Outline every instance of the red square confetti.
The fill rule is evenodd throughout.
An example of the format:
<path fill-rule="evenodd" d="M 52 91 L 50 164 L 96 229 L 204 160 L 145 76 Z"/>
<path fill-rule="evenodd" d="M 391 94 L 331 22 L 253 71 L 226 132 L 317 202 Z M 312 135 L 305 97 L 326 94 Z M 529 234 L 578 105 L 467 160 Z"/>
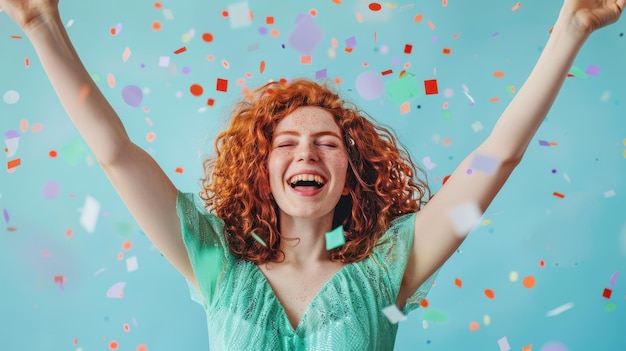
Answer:
<path fill-rule="evenodd" d="M 610 299 L 612 292 L 612 290 L 607 288 L 605 288 L 603 292 L 602 296 L 607 299 Z"/>
<path fill-rule="evenodd" d="M 219 78 L 217 79 L 217 83 L 216 90 L 218 91 L 227 92 L 228 86 L 228 80 L 227 80 Z"/>
<path fill-rule="evenodd" d="M 274 17 L 272 16 L 267 16 L 266 19 L 266 24 L 269 25 L 273 25 L 274 23 Z"/>
<path fill-rule="evenodd" d="M 207 101 L 207 105 L 210 106 L 214 106 L 215 102 L 216 101 L 212 98 L 209 98 Z"/>
<path fill-rule="evenodd" d="M 383 75 L 386 75 L 394 73 L 393 72 L 393 70 L 389 69 L 387 70 L 386 70 L 380 73 Z"/>
<path fill-rule="evenodd" d="M 426 92 L 426 95 L 437 94 L 438 94 L 438 90 L 437 81 L 435 80 L 425 80 L 424 83 L 425 88 Z"/>
<path fill-rule="evenodd" d="M 404 53 L 407 54 L 411 54 L 413 46 L 409 44 L 405 44 Z"/>

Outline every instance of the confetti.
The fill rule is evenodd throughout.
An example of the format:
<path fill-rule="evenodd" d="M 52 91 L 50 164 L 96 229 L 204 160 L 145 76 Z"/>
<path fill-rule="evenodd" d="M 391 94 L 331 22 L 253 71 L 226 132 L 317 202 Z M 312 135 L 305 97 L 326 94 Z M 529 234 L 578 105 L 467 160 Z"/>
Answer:
<path fill-rule="evenodd" d="M 120 282 L 116 283 L 107 290 L 106 295 L 109 298 L 123 298 L 124 294 L 123 290 L 126 284 L 125 282 Z"/>
<path fill-rule="evenodd" d="M 3 96 L 3 101 L 7 104 L 14 104 L 18 102 L 20 98 L 20 94 L 17 91 L 13 90 L 8 90 L 10 91 L 5 92 Z"/>
<path fill-rule="evenodd" d="M 125 103 L 129 105 L 134 107 L 138 107 L 141 103 L 143 99 L 143 94 L 142 90 L 138 87 L 134 85 L 128 85 L 123 88 L 122 93 L 122 97 Z"/>
<path fill-rule="evenodd" d="M 231 27 L 236 28 L 246 27 L 251 25 L 252 21 L 250 14 L 249 6 L 247 2 L 241 2 L 239 3 L 228 5 L 228 9 Z"/>
<path fill-rule="evenodd" d="M 160 67 L 168 67 L 170 63 L 170 57 L 168 56 L 162 56 L 158 58 L 160 59 L 159 60 L 158 65 Z"/>
<path fill-rule="evenodd" d="M 558 315 L 564 312 L 573 308 L 574 306 L 575 305 L 571 302 L 569 302 L 549 311 L 546 313 L 546 317 L 553 317 Z"/>
<path fill-rule="evenodd" d="M 138 263 L 137 258 L 138 257 L 134 256 L 126 259 L 126 266 L 127 272 L 132 272 L 137 270 L 138 268 Z"/>
<path fill-rule="evenodd" d="M 384 91 L 384 86 L 385 84 L 383 78 L 380 74 L 371 71 L 367 71 L 360 74 L 359 75 L 356 80 L 356 87 L 357 91 L 361 97 L 367 100 L 372 100 L 377 98 L 381 96 Z"/>
<path fill-rule="evenodd" d="M 91 234 L 94 232 L 100 210 L 100 203 L 91 196 L 87 195 L 83 206 L 80 218 L 80 224 L 87 232 Z"/>
<path fill-rule="evenodd" d="M 544 344 L 540 349 L 540 351 L 568 351 L 567 347 L 563 344 L 559 342 L 554 341 Z"/>
<path fill-rule="evenodd" d="M 16 153 L 19 146 L 20 137 L 19 132 L 18 132 L 14 130 L 10 130 L 5 133 L 5 142 L 6 150 L 5 148 L 6 153 L 6 157 L 13 157 Z"/>
<path fill-rule="evenodd" d="M 602 296 L 607 299 L 610 299 L 612 294 L 612 290 L 607 288 L 606 287 L 603 291 Z"/>
<path fill-rule="evenodd" d="M 438 91 L 437 80 L 426 80 L 424 81 L 425 91 L 426 95 L 429 95 L 438 94 Z"/>
<path fill-rule="evenodd" d="M 452 221 L 455 231 L 456 235 L 461 236 L 466 236 L 476 225 L 479 221 L 482 214 L 480 209 L 478 205 L 474 202 L 467 202 L 467 203 L 460 205 L 453 209 L 449 212 L 449 216 Z"/>
<path fill-rule="evenodd" d="M 343 226 L 340 225 L 331 231 L 325 234 L 326 246 L 326 250 L 331 250 L 339 247 L 345 244 L 345 235 L 343 230 Z"/>
<path fill-rule="evenodd" d="M 254 239 L 262 245 L 262 246 L 267 247 L 267 245 L 257 234 L 253 232 L 251 235 L 253 238 Z"/>
<path fill-rule="evenodd" d="M 422 162 L 427 169 L 430 170 L 431 170 L 437 166 L 438 165 L 430 160 L 432 159 L 428 156 L 427 156 L 423 158 L 422 157 Z"/>
<path fill-rule="evenodd" d="M 510 350 L 510 346 L 506 337 L 502 337 L 502 338 L 498 340 L 498 344 L 500 349 L 500 351 L 506 351 Z"/>
<path fill-rule="evenodd" d="M 611 276 L 609 282 L 610 285 L 613 286 L 616 284 L 618 277 L 618 272 L 614 272 Z"/>
<path fill-rule="evenodd" d="M 219 91 L 223 92 L 227 92 L 228 88 L 228 80 L 218 78 L 216 84 L 216 90 Z"/>
<path fill-rule="evenodd" d="M 291 48 L 295 49 L 303 55 L 311 55 L 319 44 L 324 34 L 322 28 L 315 23 L 310 15 L 303 14 L 298 17 L 296 24 L 296 26 L 289 36 L 287 42 Z"/>
<path fill-rule="evenodd" d="M 131 51 L 129 47 L 126 47 L 124 51 L 123 52 L 122 59 L 123 57 L 123 62 L 127 62 L 131 55 Z"/>
<path fill-rule="evenodd" d="M 51 180 L 51 181 L 46 182 L 42 191 L 42 193 L 43 197 L 47 200 L 51 200 L 55 198 L 59 195 L 60 191 L 60 185 L 56 182 Z"/>
<path fill-rule="evenodd" d="M 395 304 L 386 307 L 382 309 L 382 312 L 392 324 L 396 324 L 407 319 L 407 318 L 398 308 Z"/>

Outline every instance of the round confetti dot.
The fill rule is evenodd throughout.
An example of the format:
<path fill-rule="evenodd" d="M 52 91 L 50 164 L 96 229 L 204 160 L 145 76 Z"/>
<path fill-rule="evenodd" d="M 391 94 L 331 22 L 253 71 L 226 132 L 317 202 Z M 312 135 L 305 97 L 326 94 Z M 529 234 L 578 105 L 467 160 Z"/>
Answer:
<path fill-rule="evenodd" d="M 138 87 L 134 85 L 129 85 L 124 87 L 122 91 L 122 97 L 125 102 L 129 105 L 135 107 L 139 106 L 141 103 L 143 98 L 143 94 L 142 90 Z"/>
<path fill-rule="evenodd" d="M 608 312 L 613 312 L 617 307 L 615 303 L 608 303 L 605 307 L 605 311 Z"/>
<path fill-rule="evenodd" d="M 178 167 L 175 169 L 175 173 L 181 174 L 184 173 L 184 169 L 182 167 Z"/>
<path fill-rule="evenodd" d="M 381 53 L 383 54 L 387 54 L 389 51 L 389 47 L 386 45 L 381 45 L 380 50 Z"/>
<path fill-rule="evenodd" d="M 454 92 L 453 89 L 449 88 L 448 88 L 444 90 L 444 96 L 447 98 L 452 98 L 454 96 Z"/>
<path fill-rule="evenodd" d="M 156 136 L 154 132 L 148 132 L 146 136 L 146 141 L 149 142 L 153 142 L 155 140 Z"/>
<path fill-rule="evenodd" d="M 182 72 L 184 74 L 190 74 L 191 72 L 191 68 L 189 67 L 183 67 Z"/>
<path fill-rule="evenodd" d="M 146 345 L 145 344 L 141 344 L 137 346 L 136 351 L 148 351 L 148 349 Z"/>
<path fill-rule="evenodd" d="M 72 229 L 68 229 L 67 231 L 66 229 L 66 235 L 69 239 L 70 236 L 71 238 L 73 234 L 73 230 Z"/>
<path fill-rule="evenodd" d="M 50 158 L 56 158 L 58 155 L 57 151 L 53 150 L 50 150 L 48 154 Z"/>
<path fill-rule="evenodd" d="M 133 245 L 132 241 L 128 240 L 125 240 L 122 244 L 122 249 L 126 251 L 130 250 L 131 249 Z"/>
<path fill-rule="evenodd" d="M 190 91 L 193 96 L 199 96 L 203 94 L 203 89 L 201 85 L 197 84 L 192 84 L 190 87 Z"/>
<path fill-rule="evenodd" d="M 202 38 L 203 41 L 208 43 L 213 41 L 214 39 L 213 35 L 211 33 L 205 32 L 207 33 L 203 33 Z"/>
<path fill-rule="evenodd" d="M 162 9 L 162 3 L 160 2 L 154 2 L 153 5 L 155 9 Z"/>
<path fill-rule="evenodd" d="M 429 303 L 427 299 L 425 298 L 421 300 L 420 305 L 423 309 L 424 308 L 428 307 Z"/>
<path fill-rule="evenodd" d="M 472 321 L 469 325 L 469 330 L 473 332 L 478 330 L 479 328 L 479 323 L 474 321 Z"/>
<path fill-rule="evenodd" d="M 495 292 L 491 289 L 485 289 L 484 293 L 487 298 L 491 299 L 495 298 Z"/>
<path fill-rule="evenodd" d="M 535 286 L 536 280 L 533 276 L 526 276 L 522 281 L 523 286 L 526 288 L 532 288 Z"/>
<path fill-rule="evenodd" d="M 509 280 L 512 282 L 516 282 L 518 280 L 519 276 L 517 272 L 515 271 L 513 271 L 509 273 Z"/>
<path fill-rule="evenodd" d="M 55 198 L 59 195 L 60 191 L 60 186 L 57 182 L 53 181 L 48 181 L 44 186 L 42 193 L 43 197 L 48 200 L 51 200 Z"/>
<path fill-rule="evenodd" d="M 112 350 L 117 350 L 119 347 L 119 345 L 117 341 L 111 341 L 109 344 L 109 349 Z"/>
<path fill-rule="evenodd" d="M 3 96 L 3 99 L 6 104 L 14 104 L 18 102 L 20 97 L 20 96 L 18 92 L 13 90 L 8 90 L 10 91 L 5 92 Z"/>
<path fill-rule="evenodd" d="M 554 342 L 549 342 L 543 345 L 540 349 L 540 351 L 568 351 L 567 347 L 563 344 L 559 342 L 553 341 Z"/>
<path fill-rule="evenodd" d="M 380 11 L 382 8 L 382 6 L 378 3 L 373 2 L 368 5 L 368 8 L 372 11 Z"/>
<path fill-rule="evenodd" d="M 221 16 L 225 18 L 228 18 L 229 16 L 229 12 L 225 10 L 224 9 L 221 13 Z"/>
<path fill-rule="evenodd" d="M 356 82 L 356 86 L 357 90 L 361 97 L 367 100 L 372 100 L 377 98 L 383 93 L 384 89 L 384 81 L 382 75 L 374 72 L 362 72 L 357 78 Z"/>
<path fill-rule="evenodd" d="M 266 27 L 260 27 L 258 30 L 259 34 L 264 35 L 265 35 L 269 32 L 268 31 Z"/>
<path fill-rule="evenodd" d="M 154 21 L 151 26 L 154 31 L 160 31 L 162 28 L 162 24 L 158 21 Z"/>
<path fill-rule="evenodd" d="M 317 10 L 313 8 L 314 9 L 310 9 L 309 11 L 309 14 L 314 17 L 318 16 L 317 15 Z"/>

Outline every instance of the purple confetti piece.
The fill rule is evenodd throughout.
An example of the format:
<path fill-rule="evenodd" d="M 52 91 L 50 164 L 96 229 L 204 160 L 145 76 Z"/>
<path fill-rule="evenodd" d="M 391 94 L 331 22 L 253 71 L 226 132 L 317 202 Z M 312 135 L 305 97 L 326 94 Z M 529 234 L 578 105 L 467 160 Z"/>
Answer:
<path fill-rule="evenodd" d="M 618 277 L 618 272 L 614 272 L 611 277 L 610 280 L 610 285 L 613 286 L 615 285 Z"/>
<path fill-rule="evenodd" d="M 328 77 L 327 76 L 327 69 L 322 69 L 315 72 L 317 73 L 315 75 L 316 79 L 320 79 Z"/>
<path fill-rule="evenodd" d="M 548 141 L 540 140 L 539 141 L 540 146 L 550 146 L 550 143 Z"/>
<path fill-rule="evenodd" d="M 500 159 L 497 157 L 478 153 L 474 155 L 471 163 L 470 168 L 489 174 L 493 174 L 500 163 Z"/>
<path fill-rule="evenodd" d="M 320 42 L 324 34 L 322 28 L 315 23 L 310 15 L 306 14 L 307 15 L 300 15 L 297 21 L 296 28 L 291 33 L 287 41 L 290 47 L 292 47 L 303 55 L 311 55 Z"/>
<path fill-rule="evenodd" d="M 122 91 L 122 95 L 123 99 L 127 104 L 131 106 L 136 107 L 140 105 L 143 98 L 143 94 L 140 88 L 136 86 L 132 85 L 127 85 L 129 86 L 124 87 Z"/>
<path fill-rule="evenodd" d="M 345 40 L 347 49 L 348 48 L 354 48 L 356 45 L 356 38 L 353 36 Z"/>
<path fill-rule="evenodd" d="M 589 65 L 585 73 L 592 76 L 597 76 L 599 73 L 601 69 L 599 66 L 597 66 L 590 64 L 592 65 Z"/>
<path fill-rule="evenodd" d="M 10 220 L 9 214 L 6 208 L 3 209 L 3 214 L 5 222 L 8 223 Z"/>
<path fill-rule="evenodd" d="M 55 198 L 59 195 L 60 191 L 60 186 L 57 182 L 53 181 L 48 181 L 44 186 L 42 193 L 43 197 L 48 200 L 54 199 Z"/>
<path fill-rule="evenodd" d="M 19 138 L 20 134 L 15 130 L 10 130 L 5 133 L 5 138 L 10 139 L 15 138 Z"/>
<path fill-rule="evenodd" d="M 383 93 L 384 89 L 384 81 L 382 75 L 378 73 L 368 71 L 360 74 L 357 78 L 356 82 L 356 86 L 357 90 L 361 97 L 367 100 L 372 100 L 377 98 Z"/>

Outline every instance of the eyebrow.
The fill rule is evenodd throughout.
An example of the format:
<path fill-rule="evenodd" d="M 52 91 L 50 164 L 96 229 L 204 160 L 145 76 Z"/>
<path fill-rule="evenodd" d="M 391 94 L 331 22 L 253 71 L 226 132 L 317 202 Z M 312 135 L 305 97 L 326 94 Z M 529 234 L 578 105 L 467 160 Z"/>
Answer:
<path fill-rule="evenodd" d="M 336 137 L 341 140 L 341 138 L 337 133 L 330 131 L 320 131 L 322 132 L 313 133 L 312 136 L 315 137 L 323 136 L 328 135 Z M 293 130 L 289 130 L 285 131 L 279 132 L 274 135 L 274 137 L 277 137 L 283 135 L 289 135 L 298 136 L 302 135 L 297 131 Z"/>

